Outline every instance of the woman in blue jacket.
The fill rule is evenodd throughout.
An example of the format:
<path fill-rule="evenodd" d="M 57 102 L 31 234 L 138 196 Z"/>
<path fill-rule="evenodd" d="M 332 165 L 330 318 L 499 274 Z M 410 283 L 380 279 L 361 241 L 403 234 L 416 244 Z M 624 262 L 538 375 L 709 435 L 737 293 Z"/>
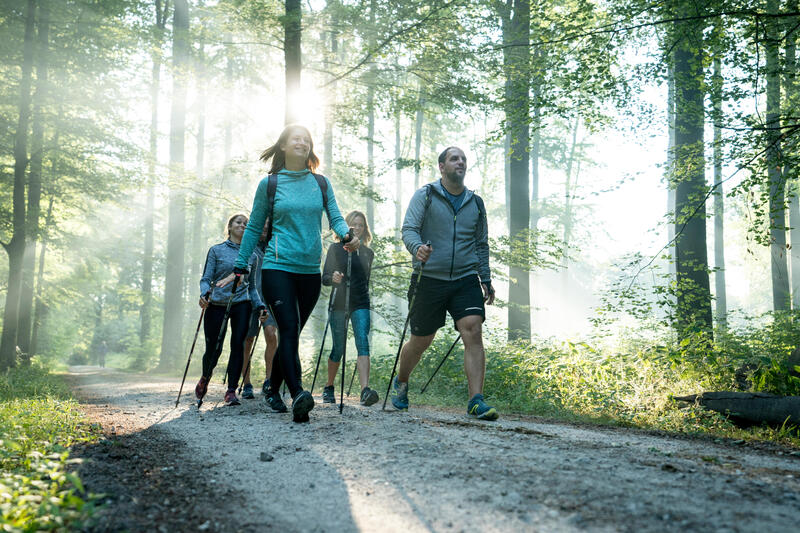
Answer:
<path fill-rule="evenodd" d="M 206 309 L 204 317 L 204 334 L 206 347 L 202 362 L 203 366 L 202 375 L 195 389 L 196 398 L 201 401 L 206 394 L 209 381 L 222 351 L 222 342 L 218 340 L 221 333 L 223 339 L 227 331 L 221 331 L 226 307 L 231 298 L 231 287 L 224 287 L 215 283 L 231 273 L 240 250 L 240 245 L 248 220 L 243 213 L 231 216 L 227 224 L 227 239 L 209 249 L 200 283 L 200 307 Z M 255 272 L 237 284 L 229 314 L 231 333 L 227 382 L 229 387 L 224 397 L 225 405 L 240 405 L 235 393 L 242 370 L 245 337 L 249 326 L 251 310 L 260 310 L 263 320 L 266 316 L 266 309 L 256 289 Z"/>
<path fill-rule="evenodd" d="M 283 130 L 276 143 L 261 153 L 261 160 L 272 163 L 269 174 L 276 176 L 277 184 L 271 206 L 268 196 L 269 176 L 261 180 L 256 192 L 249 222 L 244 234 L 234 273 L 240 276 L 248 272 L 248 262 L 268 216 L 272 221 L 272 230 L 262 264 L 262 289 L 273 316 L 278 324 L 279 342 L 270 380 L 271 389 L 265 399 L 273 410 L 283 412 L 288 411 L 278 392 L 281 385 L 285 381 L 293 399 L 292 410 L 294 422 L 306 422 L 314 403 L 312 395 L 303 389 L 301 381 L 301 368 L 298 351 L 299 336 L 319 297 L 321 285 L 320 260 L 322 251 L 321 232 L 322 212 L 327 213 L 329 225 L 349 251 L 356 251 L 360 241 L 349 229 L 338 208 L 332 187 L 327 178 L 313 174 L 320 162 L 313 150 L 313 143 L 309 132 L 304 126 L 290 125 Z M 225 284 L 233 280 L 233 275 L 223 280 Z"/>

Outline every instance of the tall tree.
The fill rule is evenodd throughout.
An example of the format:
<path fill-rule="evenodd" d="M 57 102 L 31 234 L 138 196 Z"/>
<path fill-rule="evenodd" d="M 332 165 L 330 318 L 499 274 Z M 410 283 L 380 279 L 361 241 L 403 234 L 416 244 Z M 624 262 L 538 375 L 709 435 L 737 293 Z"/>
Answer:
<path fill-rule="evenodd" d="M 298 111 L 301 82 L 302 59 L 301 50 L 301 24 L 302 16 L 300 0 L 285 0 L 284 33 L 285 84 L 285 100 L 286 104 L 285 119 L 286 124 L 297 122 L 299 115 Z"/>
<path fill-rule="evenodd" d="M 791 192 L 789 202 L 789 241 L 791 245 L 790 251 L 792 308 L 796 310 L 800 309 L 800 204 L 797 169 L 797 161 L 791 157 L 786 157 L 783 166 L 785 180 Z M 797 19 L 789 19 L 786 25 L 786 32 L 784 80 L 784 90 L 787 111 L 784 116 L 789 117 L 798 104 L 797 100 L 798 96 L 796 75 L 797 69 L 796 47 L 797 39 Z M 791 12 L 800 12 L 800 3 L 796 0 L 790 0 L 786 9 Z M 787 117 L 784 126 L 795 124 L 795 120 Z"/>
<path fill-rule="evenodd" d="M 156 172 L 157 157 L 160 83 L 162 56 L 162 47 L 166 23 L 169 0 L 155 0 L 155 14 L 154 41 L 151 54 L 152 67 L 150 88 L 151 108 L 149 139 L 149 150 L 144 228 L 144 242 L 142 264 L 142 300 L 140 308 L 140 328 L 139 333 L 140 345 L 144 345 L 150 336 L 152 316 L 152 290 L 153 268 L 154 238 L 154 219 Z"/>
<path fill-rule="evenodd" d="M 669 53 L 666 60 L 667 64 L 667 87 L 668 91 L 667 104 L 667 122 L 668 144 L 665 170 L 667 186 L 667 212 L 671 220 L 675 221 L 675 190 L 676 184 L 675 161 L 675 85 L 674 62 L 674 53 Z M 676 280 L 675 230 L 677 226 L 671 222 L 668 226 L 668 236 L 669 278 L 670 284 Z"/>
<path fill-rule="evenodd" d="M 45 218 L 45 224 L 41 236 L 41 245 L 39 255 L 34 314 L 31 337 L 30 353 L 34 355 L 38 353 L 38 343 L 39 333 L 47 311 L 47 307 L 44 302 L 43 295 L 44 277 L 45 257 L 49 234 L 49 230 L 53 221 L 53 208 L 55 195 L 51 194 L 49 198 L 47 214 Z"/>
<path fill-rule="evenodd" d="M 724 328 L 727 322 L 727 307 L 725 273 L 724 234 L 724 202 L 722 176 L 722 122 L 723 118 L 722 105 L 723 82 L 722 67 L 722 60 L 720 56 L 719 45 L 716 45 L 713 61 L 713 67 L 711 93 L 713 129 L 713 146 L 714 202 L 713 206 L 714 220 L 715 312 L 716 321 L 719 328 Z M 716 35 L 718 40 L 721 35 Z"/>
<path fill-rule="evenodd" d="M 201 28 L 200 39 L 197 56 L 195 63 L 197 86 L 197 101 L 196 105 L 197 121 L 195 175 L 197 183 L 202 184 L 205 180 L 205 135 L 206 113 L 206 87 L 207 83 L 204 33 Z M 204 258 L 203 251 L 204 221 L 203 200 L 199 193 L 195 193 L 193 201 L 192 219 L 191 223 L 192 239 L 190 257 L 190 283 L 194 283 L 201 278 L 201 264 Z"/>
<path fill-rule="evenodd" d="M 34 30 L 36 7 L 36 0 L 28 0 L 25 11 L 25 29 L 20 79 L 17 128 L 14 140 L 14 178 L 13 201 L 13 235 L 8 243 L 2 243 L 9 257 L 8 287 L 4 312 L 2 336 L 0 340 L 0 372 L 15 365 L 23 261 L 26 241 L 25 220 L 26 213 L 25 200 L 25 174 L 28 163 L 27 141 L 30 117 L 31 93 L 34 47 Z"/>
<path fill-rule="evenodd" d="M 676 324 L 681 335 L 689 334 L 693 331 L 711 332 L 712 327 L 711 299 L 708 272 L 705 201 L 708 189 L 705 180 L 704 123 L 703 51 L 702 46 L 706 18 L 698 17 L 698 6 L 690 0 L 683 0 L 674 4 L 674 38 L 676 42 L 674 50 L 675 100 L 675 169 L 676 277 L 677 283 Z"/>
<path fill-rule="evenodd" d="M 507 131 L 510 135 L 509 158 L 509 236 L 514 256 L 527 255 L 529 240 L 530 205 L 529 200 L 529 156 L 530 136 L 529 132 L 530 84 L 530 0 L 507 0 L 507 19 L 503 25 L 504 65 L 506 83 L 505 90 L 505 115 Z M 510 277 L 508 323 L 510 340 L 530 339 L 530 293 L 529 270 L 525 267 L 512 264 L 509 270 Z"/>
<path fill-rule="evenodd" d="M 22 286 L 19 305 L 19 316 L 17 342 L 23 355 L 23 362 L 29 362 L 31 355 L 31 333 L 33 313 L 34 281 L 36 247 L 39 236 L 39 226 L 42 183 L 42 171 L 44 152 L 45 106 L 49 87 L 48 74 L 48 44 L 50 9 L 48 0 L 39 0 L 37 27 L 36 76 L 36 89 L 33 100 L 30 164 L 28 178 L 28 191 L 26 221 L 26 249 L 23 261 Z"/>
<path fill-rule="evenodd" d="M 779 31 L 779 21 L 771 20 L 766 23 L 766 79 L 767 83 L 766 94 L 766 160 L 769 188 L 770 248 L 773 309 L 777 311 L 790 309 L 790 298 L 786 241 L 785 182 L 781 169 L 780 96 L 781 87 L 779 47 L 782 36 Z M 767 13 L 778 14 L 779 6 L 778 0 L 767 0 Z"/>
<path fill-rule="evenodd" d="M 187 73 L 189 54 L 189 10 L 187 0 L 175 0 L 173 20 L 173 90 L 171 106 L 170 135 L 170 180 L 166 268 L 164 302 L 164 316 L 159 367 L 164 370 L 173 368 L 181 347 L 183 318 L 183 283 L 185 248 L 185 194 L 183 189 L 185 128 Z"/>
<path fill-rule="evenodd" d="M 414 177 L 414 190 L 420 189 L 421 155 L 422 136 L 424 117 L 424 103 L 425 103 L 421 89 L 423 88 L 420 82 L 419 90 L 420 88 L 415 115 L 415 126 Z"/>

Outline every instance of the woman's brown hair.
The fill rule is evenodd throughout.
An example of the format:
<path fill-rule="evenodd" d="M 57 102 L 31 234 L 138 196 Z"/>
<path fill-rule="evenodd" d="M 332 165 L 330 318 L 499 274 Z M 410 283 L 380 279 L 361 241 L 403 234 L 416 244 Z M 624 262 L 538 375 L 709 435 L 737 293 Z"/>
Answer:
<path fill-rule="evenodd" d="M 297 124 L 291 124 L 286 126 L 280 135 L 276 143 L 264 150 L 259 159 L 267 163 L 272 158 L 271 166 L 268 174 L 276 174 L 285 167 L 285 152 L 281 149 L 281 145 L 286 144 L 291 133 L 292 129 L 301 129 L 307 134 L 310 142 L 309 156 L 306 162 L 306 166 L 311 172 L 315 172 L 320 163 L 319 159 L 313 151 L 313 141 L 309 130 L 304 126 Z"/>

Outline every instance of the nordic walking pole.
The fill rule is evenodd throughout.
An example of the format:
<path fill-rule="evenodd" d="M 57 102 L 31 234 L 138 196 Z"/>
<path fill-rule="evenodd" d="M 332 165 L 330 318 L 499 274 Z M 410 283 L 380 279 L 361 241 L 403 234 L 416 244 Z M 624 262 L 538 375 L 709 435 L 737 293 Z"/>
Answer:
<path fill-rule="evenodd" d="M 238 393 L 240 396 L 242 391 L 244 382 L 244 378 L 248 373 L 250 369 L 252 358 L 255 352 L 255 350 L 260 333 L 263 326 L 259 320 L 259 327 L 251 348 L 246 368 L 242 376 L 242 381 L 239 386 Z"/>
<path fill-rule="evenodd" d="M 350 313 L 350 297 L 351 279 L 352 257 L 352 252 L 348 250 L 346 274 L 345 299 L 345 314 L 343 340 L 342 351 L 342 362 L 341 385 L 340 404 L 339 409 L 340 415 L 343 410 L 344 384 L 345 380 L 346 358 L 347 339 L 348 333 Z"/>
<path fill-rule="evenodd" d="M 230 311 L 237 287 L 241 276 L 237 274 L 234 278 L 231 290 L 231 295 L 227 303 L 223 320 L 215 347 L 214 355 L 219 350 L 220 352 L 230 314 Z M 198 408 L 202 406 L 203 401 L 202 399 L 198 399 L 197 404 Z M 223 385 L 227 376 L 227 367 L 225 375 L 226 374 L 223 380 Z"/>
<path fill-rule="evenodd" d="M 350 382 L 348 389 L 347 395 L 350 396 L 352 387 L 357 371 L 357 362 L 356 365 L 354 368 L 353 374 L 352 374 Z"/>
<path fill-rule="evenodd" d="M 202 308 L 197 327 L 190 350 L 187 362 L 180 387 L 178 397 L 177 395 L 175 407 L 178 406 L 183 387 L 188 371 L 190 365 L 191 359 L 196 343 L 200 328 L 202 324 L 203 319 L 206 308 Z M 214 283 L 211 287 L 203 297 L 207 301 L 213 289 Z"/>
<path fill-rule="evenodd" d="M 396 371 L 405 336 L 410 320 L 410 316 L 416 296 L 421 278 L 422 273 L 425 263 L 421 262 L 414 286 L 414 290 L 411 299 L 409 303 L 409 307 L 403 330 L 399 344 L 391 375 L 384 400 L 382 410 L 385 410 L 386 405 Z M 430 246 L 430 241 L 427 241 L 426 246 Z"/>
<path fill-rule="evenodd" d="M 313 393 L 315 383 L 317 376 L 322 354 L 324 350 L 325 339 L 327 334 L 330 323 L 330 318 L 333 307 L 336 294 L 338 287 L 334 287 L 331 293 L 328 308 L 328 314 L 318 357 L 315 369 L 311 387 L 310 391 L 312 395 Z"/>
<path fill-rule="evenodd" d="M 424 393 L 426 389 L 431 382 L 450 354 L 458 342 L 461 338 L 460 332 L 459 334 L 453 343 L 450 348 L 441 361 L 426 383 L 422 388 L 420 392 Z"/>

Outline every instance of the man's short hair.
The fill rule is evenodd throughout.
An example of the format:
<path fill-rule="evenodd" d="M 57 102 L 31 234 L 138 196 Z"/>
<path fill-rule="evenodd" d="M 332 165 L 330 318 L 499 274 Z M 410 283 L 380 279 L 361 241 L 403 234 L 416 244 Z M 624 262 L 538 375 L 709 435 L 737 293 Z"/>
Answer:
<path fill-rule="evenodd" d="M 454 146 L 450 146 L 446 148 L 439 154 L 438 159 L 438 163 L 442 165 L 445 161 L 448 153 L 451 149 L 458 149 L 458 147 Z"/>

